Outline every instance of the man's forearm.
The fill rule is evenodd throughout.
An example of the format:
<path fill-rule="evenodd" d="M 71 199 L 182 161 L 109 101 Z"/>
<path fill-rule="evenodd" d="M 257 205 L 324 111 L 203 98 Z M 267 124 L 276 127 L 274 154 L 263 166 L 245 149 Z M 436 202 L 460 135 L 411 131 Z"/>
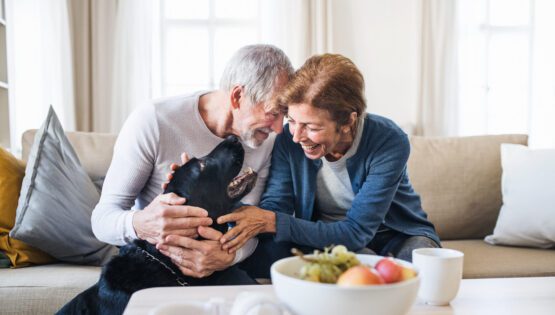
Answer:
<path fill-rule="evenodd" d="M 122 246 L 127 244 L 138 238 L 137 237 L 132 222 L 134 213 L 138 210 L 123 210 L 106 208 L 100 204 L 94 209 L 91 218 L 91 223 L 93 232 L 96 238 L 103 242 L 118 246 Z"/>

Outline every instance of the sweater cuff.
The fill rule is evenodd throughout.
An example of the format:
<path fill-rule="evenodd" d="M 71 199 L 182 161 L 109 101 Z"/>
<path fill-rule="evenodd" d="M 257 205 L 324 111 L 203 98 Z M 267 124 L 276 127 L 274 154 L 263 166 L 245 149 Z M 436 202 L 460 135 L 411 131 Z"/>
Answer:
<path fill-rule="evenodd" d="M 133 226 L 133 218 L 134 214 L 139 210 L 135 210 L 131 209 L 133 210 L 126 211 L 124 221 L 125 219 L 124 226 L 124 241 L 127 245 L 128 244 L 139 238 L 138 237 Z"/>
<path fill-rule="evenodd" d="M 276 242 L 291 241 L 291 220 L 294 219 L 292 215 L 281 212 L 275 212 L 276 216 L 276 229 L 275 240 Z"/>

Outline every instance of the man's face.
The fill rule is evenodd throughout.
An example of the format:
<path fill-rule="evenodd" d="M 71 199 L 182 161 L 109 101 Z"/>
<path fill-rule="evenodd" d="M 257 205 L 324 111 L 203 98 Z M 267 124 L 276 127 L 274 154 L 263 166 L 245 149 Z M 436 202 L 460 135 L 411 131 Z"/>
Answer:
<path fill-rule="evenodd" d="M 258 148 L 268 137 L 271 132 L 281 133 L 283 129 L 283 121 L 285 113 L 276 106 L 277 96 L 286 83 L 286 79 L 281 78 L 277 81 L 271 96 L 267 101 L 261 102 L 254 104 L 248 98 L 244 98 L 240 110 L 238 119 L 239 135 L 243 143 L 252 148 Z"/>

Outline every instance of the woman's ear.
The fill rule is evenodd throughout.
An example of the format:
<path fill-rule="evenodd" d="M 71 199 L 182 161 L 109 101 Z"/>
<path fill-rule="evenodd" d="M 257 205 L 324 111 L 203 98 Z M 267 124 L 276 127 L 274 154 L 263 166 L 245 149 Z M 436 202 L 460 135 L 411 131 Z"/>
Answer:
<path fill-rule="evenodd" d="M 356 125 L 358 114 L 355 112 L 350 113 L 349 122 L 341 128 L 343 133 L 347 133 L 351 132 Z"/>
<path fill-rule="evenodd" d="M 240 103 L 241 99 L 243 96 L 243 88 L 240 86 L 234 86 L 231 91 L 230 96 L 230 102 L 233 109 L 239 109 L 240 107 Z"/>
<path fill-rule="evenodd" d="M 358 114 L 356 112 L 352 112 L 350 115 L 349 125 L 352 127 L 355 127 L 357 122 Z"/>

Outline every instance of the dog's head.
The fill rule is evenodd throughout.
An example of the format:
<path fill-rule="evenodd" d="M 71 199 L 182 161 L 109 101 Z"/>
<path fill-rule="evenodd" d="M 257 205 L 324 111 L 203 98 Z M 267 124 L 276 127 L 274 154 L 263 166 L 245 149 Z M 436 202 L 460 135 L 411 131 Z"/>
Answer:
<path fill-rule="evenodd" d="M 240 174 L 242 168 L 245 152 L 237 136 L 229 136 L 205 157 L 191 159 L 174 173 L 173 177 L 164 193 L 172 192 L 187 199 L 187 204 L 203 208 L 207 210 L 213 219 L 228 213 L 233 205 L 251 191 L 256 182 L 257 174 L 250 167 Z"/>

